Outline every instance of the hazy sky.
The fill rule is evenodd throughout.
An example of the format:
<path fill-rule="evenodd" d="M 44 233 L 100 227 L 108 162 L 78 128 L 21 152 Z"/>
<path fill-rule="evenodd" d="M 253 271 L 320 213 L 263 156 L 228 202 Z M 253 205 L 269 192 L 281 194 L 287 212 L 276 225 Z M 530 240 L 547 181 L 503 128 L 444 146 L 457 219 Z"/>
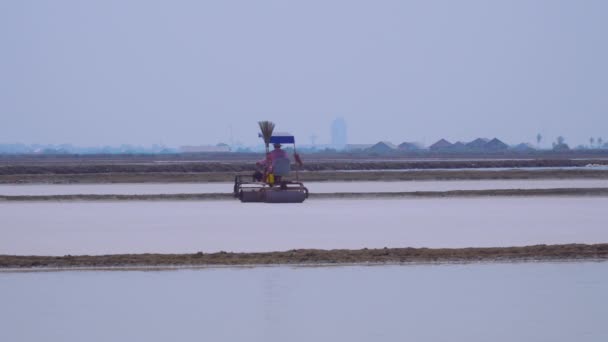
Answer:
<path fill-rule="evenodd" d="M 510 143 L 533 140 L 539 131 L 548 142 L 561 134 L 572 144 L 588 143 L 589 136 L 608 138 L 608 1 L 603 0 L 407 1 L 339 1 L 321 0 L 291 1 L 113 0 L 33 1 L 0 1 L 0 142 L 74 143 L 78 145 L 163 143 L 172 146 L 230 141 L 230 126 L 235 140 L 248 144 L 257 143 L 257 120 L 274 119 L 279 130 L 294 132 L 301 143 L 309 143 L 311 134 L 316 134 L 318 143 L 330 142 L 329 127 L 333 118 L 344 117 L 348 124 L 349 142 L 363 143 L 381 140 L 432 142 L 443 136 L 453 141 L 496 136 Z"/>

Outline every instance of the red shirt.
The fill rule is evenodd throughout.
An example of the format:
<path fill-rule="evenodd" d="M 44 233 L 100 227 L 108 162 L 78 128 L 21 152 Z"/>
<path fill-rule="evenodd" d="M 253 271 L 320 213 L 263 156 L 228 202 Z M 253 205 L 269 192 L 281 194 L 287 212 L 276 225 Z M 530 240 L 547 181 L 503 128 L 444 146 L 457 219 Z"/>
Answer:
<path fill-rule="evenodd" d="M 270 152 L 270 157 L 271 161 L 273 161 L 280 158 L 289 158 L 287 153 L 283 150 L 279 148 L 275 148 L 274 150 Z"/>
<path fill-rule="evenodd" d="M 276 159 L 285 158 L 289 159 L 288 154 L 283 150 L 279 148 L 276 148 L 268 154 L 267 158 L 261 160 L 257 162 L 257 164 L 265 168 L 269 168 L 273 165 L 272 164 Z"/>

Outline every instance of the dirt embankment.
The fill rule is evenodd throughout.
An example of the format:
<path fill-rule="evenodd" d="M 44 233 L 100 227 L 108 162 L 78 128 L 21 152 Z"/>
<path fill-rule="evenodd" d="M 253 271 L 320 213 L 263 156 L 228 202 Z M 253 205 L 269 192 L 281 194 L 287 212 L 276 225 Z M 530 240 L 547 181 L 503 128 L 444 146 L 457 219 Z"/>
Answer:
<path fill-rule="evenodd" d="M 231 253 L 225 252 L 213 253 L 175 254 L 135 254 L 88 256 L 73 256 L 69 255 L 57 257 L 47 256 L 18 256 L 0 255 L 0 269 L 44 268 L 131 267 L 200 266 L 239 265 L 341 264 L 374 263 L 414 263 L 528 261 L 604 260 L 608 260 L 608 244 L 568 244 L 566 245 L 541 245 L 517 247 L 437 249 L 419 248 L 395 248 L 348 250 L 325 250 L 301 249 L 279 252 L 255 253 Z"/>
<path fill-rule="evenodd" d="M 608 160 L 582 159 L 532 159 L 498 160 L 492 159 L 488 160 L 373 160 L 359 161 L 355 160 L 341 161 L 316 161 L 306 162 L 301 169 L 305 171 L 359 170 L 390 170 L 413 169 L 426 170 L 441 169 L 480 168 L 511 168 L 534 167 L 582 167 L 591 164 L 608 165 Z M 71 174 L 127 173 L 164 173 L 241 172 L 253 170 L 253 163 L 240 161 L 230 162 L 199 162 L 156 163 L 136 164 L 122 162 L 100 163 L 73 163 L 40 165 L 18 164 L 5 164 L 0 167 L 0 175 Z"/>
<path fill-rule="evenodd" d="M 584 159 L 597 161 L 602 160 L 608 161 L 608 149 L 590 149 L 586 150 L 554 151 L 547 150 L 527 151 L 433 151 L 429 150 L 411 151 L 403 151 L 399 150 L 392 153 L 378 153 L 358 151 L 319 151 L 312 153 L 299 151 L 304 160 L 309 162 L 360 161 L 415 161 L 452 160 L 456 161 L 469 160 L 565 160 Z M 212 152 L 208 153 L 200 152 L 199 153 L 151 154 L 26 154 L 17 155 L 0 154 L 0 165 L 36 165 L 71 164 L 75 165 L 82 164 L 158 164 L 204 162 L 219 162 L 223 163 L 244 162 L 255 162 L 263 157 L 263 152 Z"/>
<path fill-rule="evenodd" d="M 313 193 L 309 194 L 309 198 L 314 199 L 387 199 L 410 198 L 445 198 L 468 197 L 538 197 L 547 196 L 551 197 L 560 196 L 589 196 L 604 197 L 608 196 L 608 188 L 557 188 L 553 189 L 504 189 L 470 190 L 430 191 L 398 192 L 369 192 Z M 0 201 L 17 201 L 21 202 L 28 201 L 147 201 L 212 200 L 235 200 L 233 193 L 192 193 L 190 194 L 139 194 L 129 195 L 107 194 L 81 194 L 59 195 L 0 195 Z"/>
<path fill-rule="evenodd" d="M 497 171 L 479 170 L 433 170 L 411 171 L 359 171 L 355 172 L 343 171 L 307 171 L 299 173 L 300 180 L 304 182 L 319 181 L 413 181 L 436 180 L 478 180 L 521 179 L 608 179 L 608 170 L 579 169 L 531 170 L 514 169 Z M 43 173 L 39 174 L 10 174 L 0 175 L 0 184 L 62 184 L 123 183 L 187 183 L 210 182 L 233 182 L 236 172 L 156 172 L 134 173 L 125 172 L 66 174 Z M 247 174 L 245 171 L 238 174 Z"/>

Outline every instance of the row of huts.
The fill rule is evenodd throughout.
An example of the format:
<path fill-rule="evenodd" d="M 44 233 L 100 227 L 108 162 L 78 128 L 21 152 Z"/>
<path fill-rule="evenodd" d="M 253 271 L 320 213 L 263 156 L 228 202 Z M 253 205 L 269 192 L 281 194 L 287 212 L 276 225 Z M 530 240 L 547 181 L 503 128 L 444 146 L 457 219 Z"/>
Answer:
<path fill-rule="evenodd" d="M 478 138 L 470 142 L 465 143 L 460 141 L 452 143 L 445 139 L 441 139 L 427 148 L 417 143 L 409 142 L 404 142 L 398 145 L 385 141 L 381 141 L 375 144 L 366 145 L 362 144 L 356 145 L 347 145 L 346 149 L 350 151 L 359 151 L 375 153 L 388 153 L 401 151 L 405 152 L 408 151 L 410 152 L 426 150 L 441 152 L 497 152 L 510 149 L 520 151 L 531 151 L 535 149 L 529 144 L 524 143 L 511 147 L 497 138 L 490 139 Z"/>

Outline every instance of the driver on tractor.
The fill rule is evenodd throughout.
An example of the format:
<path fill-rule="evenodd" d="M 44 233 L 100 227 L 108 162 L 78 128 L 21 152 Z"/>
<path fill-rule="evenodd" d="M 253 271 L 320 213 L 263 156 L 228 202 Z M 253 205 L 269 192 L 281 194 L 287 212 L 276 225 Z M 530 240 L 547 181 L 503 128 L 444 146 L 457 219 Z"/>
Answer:
<path fill-rule="evenodd" d="M 267 182 L 272 185 L 275 183 L 280 183 L 283 176 L 286 176 L 290 170 L 290 162 L 288 154 L 282 149 L 280 143 L 274 143 L 274 150 L 268 153 L 265 159 L 257 162 L 256 165 L 257 170 L 254 174 L 254 180 L 259 181 L 265 180 Z"/>

